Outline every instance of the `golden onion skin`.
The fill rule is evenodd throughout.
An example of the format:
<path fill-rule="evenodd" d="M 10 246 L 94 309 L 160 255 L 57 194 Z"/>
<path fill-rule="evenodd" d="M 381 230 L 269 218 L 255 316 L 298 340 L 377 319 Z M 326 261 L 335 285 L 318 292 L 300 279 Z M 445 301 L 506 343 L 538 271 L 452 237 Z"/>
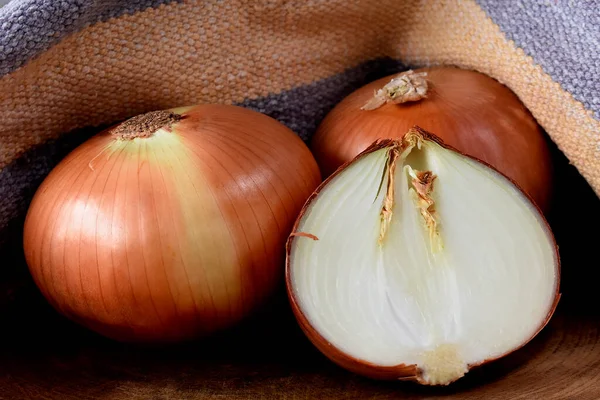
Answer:
<path fill-rule="evenodd" d="M 449 67 L 418 68 L 414 73 L 427 72 L 428 89 L 426 98 L 417 101 L 400 104 L 386 104 L 375 110 L 360 110 L 373 96 L 375 91 L 387 84 L 393 76 L 389 76 L 370 83 L 349 95 L 330 112 L 319 127 L 310 145 L 324 177 L 328 176 L 344 163 L 350 161 L 377 139 L 398 139 L 413 126 L 418 126 L 441 137 L 448 145 L 489 164 L 519 184 L 545 213 L 549 210 L 552 190 L 552 164 L 550 150 L 544 133 L 531 114 L 511 90 L 489 76 L 473 71 Z"/>
<path fill-rule="evenodd" d="M 113 339 L 136 342 L 168 342 L 192 339 L 226 328 L 238 322 L 261 304 L 283 277 L 286 238 L 304 202 L 321 181 L 318 167 L 308 148 L 291 130 L 265 115 L 239 107 L 220 105 L 202 105 L 169 110 L 179 117 L 155 133 L 141 131 L 154 123 L 148 120 L 124 130 L 123 124 L 98 134 L 70 153 L 47 177 L 35 195 L 26 219 L 24 237 L 26 259 L 35 282 L 49 302 L 63 314 L 83 325 Z"/>

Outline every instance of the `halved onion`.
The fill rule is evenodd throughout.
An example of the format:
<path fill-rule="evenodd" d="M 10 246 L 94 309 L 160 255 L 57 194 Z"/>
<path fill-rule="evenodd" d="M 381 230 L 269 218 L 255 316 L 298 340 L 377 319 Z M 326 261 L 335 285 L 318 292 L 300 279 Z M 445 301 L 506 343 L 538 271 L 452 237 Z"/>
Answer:
<path fill-rule="evenodd" d="M 559 257 L 553 235 L 542 214 L 518 186 L 488 165 L 457 152 L 432 135 L 415 127 L 399 140 L 379 140 L 324 182 L 307 202 L 288 241 L 287 252 L 287 286 L 293 309 L 302 328 L 315 345 L 332 360 L 351 371 L 371 377 L 389 379 L 413 379 L 423 384 L 444 385 L 459 379 L 472 368 L 503 356 L 524 345 L 544 327 L 553 313 L 559 297 Z"/>

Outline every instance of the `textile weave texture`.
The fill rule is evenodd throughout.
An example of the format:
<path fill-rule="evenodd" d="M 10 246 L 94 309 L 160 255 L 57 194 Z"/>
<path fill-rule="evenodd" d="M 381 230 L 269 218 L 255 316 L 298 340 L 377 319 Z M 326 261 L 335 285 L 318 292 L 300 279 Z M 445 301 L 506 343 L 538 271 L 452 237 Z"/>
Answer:
<path fill-rule="evenodd" d="M 67 152 L 87 138 L 94 129 L 146 111 L 207 102 L 244 105 L 275 117 L 307 141 L 326 112 L 351 91 L 376 78 L 413 67 L 443 64 L 478 70 L 506 84 L 519 96 L 551 138 L 594 189 L 600 194 L 600 18 L 598 1 L 456 0 L 452 1 L 398 0 L 318 0 L 299 2 L 284 0 L 187 0 L 183 1 L 151 0 L 120 1 L 114 0 L 13 0 L 0 9 L 0 232 L 0 247 L 19 232 L 29 201 L 42 179 Z"/>

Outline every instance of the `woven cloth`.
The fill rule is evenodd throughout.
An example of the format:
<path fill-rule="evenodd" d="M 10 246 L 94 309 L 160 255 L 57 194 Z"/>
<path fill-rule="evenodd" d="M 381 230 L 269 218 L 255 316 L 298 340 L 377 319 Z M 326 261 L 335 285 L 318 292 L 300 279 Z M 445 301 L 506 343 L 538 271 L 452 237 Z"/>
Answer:
<path fill-rule="evenodd" d="M 351 91 L 373 79 L 412 67 L 445 64 L 481 71 L 507 85 L 519 96 L 554 142 L 596 191 L 600 194 L 600 4 L 595 1 L 550 0 L 459 0 L 449 1 L 399 0 L 201 0 L 178 1 L 156 0 L 14 0 L 0 8 L 0 208 L 0 244 L 19 235 L 23 217 L 36 187 L 60 158 L 90 135 L 89 127 L 100 127 L 146 111 L 207 102 L 239 104 L 261 111 L 284 123 L 307 140 L 328 110 Z"/>

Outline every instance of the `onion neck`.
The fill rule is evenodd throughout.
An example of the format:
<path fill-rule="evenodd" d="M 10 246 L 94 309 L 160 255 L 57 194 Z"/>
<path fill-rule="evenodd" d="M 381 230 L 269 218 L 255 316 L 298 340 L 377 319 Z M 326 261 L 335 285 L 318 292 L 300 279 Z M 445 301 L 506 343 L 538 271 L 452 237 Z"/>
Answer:
<path fill-rule="evenodd" d="M 130 118 L 114 128 L 111 134 L 118 139 L 123 140 L 132 140 L 136 138 L 149 138 L 157 131 L 163 128 L 170 129 L 172 125 L 182 119 L 182 115 L 165 110 L 161 110 L 159 111 L 153 111 Z"/>
<path fill-rule="evenodd" d="M 387 84 L 382 88 L 376 91 L 374 95 L 361 109 L 364 110 L 373 110 L 378 108 L 387 103 L 400 104 L 411 101 L 419 101 L 427 96 L 428 87 L 428 83 L 426 79 L 427 72 L 414 73 L 411 69 L 395 77 Z"/>

